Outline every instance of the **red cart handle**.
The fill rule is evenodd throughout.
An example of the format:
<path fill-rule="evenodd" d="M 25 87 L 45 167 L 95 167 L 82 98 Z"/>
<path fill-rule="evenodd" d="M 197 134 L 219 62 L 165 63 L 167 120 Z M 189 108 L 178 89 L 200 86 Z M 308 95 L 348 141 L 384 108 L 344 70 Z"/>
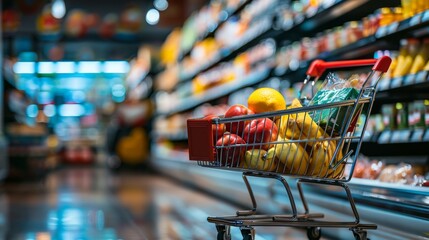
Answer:
<path fill-rule="evenodd" d="M 372 70 L 381 72 L 386 73 L 389 68 L 391 61 L 390 57 L 384 55 L 382 58 L 376 59 L 354 60 L 326 62 L 322 60 L 314 60 L 307 71 L 307 75 L 314 77 L 320 77 L 326 69 L 337 68 L 352 67 L 369 66 L 374 65 Z"/>

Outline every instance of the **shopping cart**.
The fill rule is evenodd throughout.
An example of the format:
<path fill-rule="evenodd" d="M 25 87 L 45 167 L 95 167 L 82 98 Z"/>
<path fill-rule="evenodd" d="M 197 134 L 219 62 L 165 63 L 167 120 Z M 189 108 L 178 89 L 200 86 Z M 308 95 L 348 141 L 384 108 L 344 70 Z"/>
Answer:
<path fill-rule="evenodd" d="M 241 171 L 253 206 L 250 210 L 237 211 L 234 216 L 208 217 L 208 221 L 215 224 L 218 232 L 217 239 L 231 239 L 230 227 L 239 227 L 244 239 L 255 239 L 255 226 L 284 226 L 306 228 L 308 239 L 319 239 L 321 235 L 321 228 L 349 228 L 356 239 L 368 239 L 366 230 L 378 228 L 373 224 L 362 224 L 351 193 L 346 183 L 351 179 L 375 96 L 378 81 L 389 68 L 391 60 L 388 56 L 377 59 L 325 62 L 321 60 L 314 61 L 308 70 L 304 84 L 311 82 L 311 86 L 329 71 L 354 69 L 360 71 L 363 67 L 370 68 L 356 98 L 330 103 L 300 107 L 288 107 L 287 110 L 226 118 L 221 116 L 213 119 L 189 119 L 187 123 L 190 160 L 195 160 L 199 166 L 220 169 Z M 302 184 L 312 184 L 333 185 L 344 189 L 354 216 L 354 221 L 344 222 L 323 221 L 324 214 L 310 212 L 303 190 Z M 275 179 L 282 183 L 289 199 L 291 214 L 265 215 L 256 214 L 257 204 L 248 176 Z M 297 178 L 297 188 L 303 205 L 304 213 L 298 213 L 296 202 L 288 183 L 282 175 Z M 261 129 L 255 131 L 251 130 L 252 123 Z M 225 129 L 230 131 L 221 135 Z"/>

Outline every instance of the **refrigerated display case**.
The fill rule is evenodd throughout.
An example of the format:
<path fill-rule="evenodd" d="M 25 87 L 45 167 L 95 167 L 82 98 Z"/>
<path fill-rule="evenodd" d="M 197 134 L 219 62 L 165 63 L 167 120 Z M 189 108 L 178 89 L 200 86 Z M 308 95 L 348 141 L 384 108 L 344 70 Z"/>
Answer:
<path fill-rule="evenodd" d="M 339 60 L 380 57 L 386 55 L 396 59 L 403 39 L 412 38 L 423 44 L 428 36 L 429 12 L 423 1 L 419 1 L 418 9 L 411 10 L 399 1 L 320 1 L 318 6 L 314 2 L 296 1 L 289 5 L 283 2 L 276 6 L 276 11 L 266 11 L 263 18 L 255 18 L 254 27 L 259 29 L 253 31 L 236 46 L 226 47 L 219 45 L 214 57 L 204 61 L 188 75 L 181 75 L 172 82 L 172 87 L 155 90 L 157 108 L 153 134 L 152 151 L 153 159 L 152 163 L 158 170 L 226 200 L 250 206 L 250 201 L 240 175 L 211 169 L 201 169 L 188 161 L 187 137 L 185 121 L 190 118 L 202 117 L 208 114 L 222 115 L 230 104 L 243 103 L 253 90 L 260 87 L 272 87 L 282 92 L 288 103 L 295 97 L 304 78 L 304 73 L 313 59 Z M 409 72 L 394 76 L 389 73 L 381 80 L 373 110 L 373 118 L 369 120 L 368 130 L 363 141 L 361 152 L 368 158 L 368 162 L 380 162 L 390 168 L 399 168 L 403 164 L 411 166 L 413 173 L 411 180 L 401 181 L 355 178 L 349 183 L 363 221 L 375 223 L 380 227 L 368 236 L 372 239 L 412 239 L 428 237 L 426 227 L 429 211 L 429 191 L 421 177 L 426 175 L 429 158 L 426 148 L 428 144 L 429 130 L 422 120 L 427 119 L 428 79 L 427 69 L 418 68 L 418 72 Z M 253 78 L 233 78 L 231 82 L 220 83 L 197 94 L 192 93 L 192 79 L 224 65 L 244 53 L 250 53 L 252 48 L 267 39 L 274 39 L 276 52 L 271 63 L 257 69 L 264 73 Z M 338 220 L 344 220 L 352 214 L 345 211 L 346 202 L 340 192 L 330 187 L 307 186 L 311 207 L 316 211 L 326 212 Z M 283 202 L 288 202 L 287 197 L 279 194 L 281 188 L 268 181 L 254 180 L 256 198 L 276 203 L 261 205 L 261 211 L 269 213 L 284 206 Z M 395 119 L 406 119 L 411 124 L 407 127 L 388 128 L 384 121 L 385 117 Z M 174 66 L 180 70 L 188 67 L 185 60 L 193 50 L 185 49 L 179 55 Z M 323 228 L 325 234 L 341 239 L 350 239 L 350 233 Z M 385 114 L 386 105 L 396 107 L 396 113 Z M 227 17 L 236 21 L 242 17 L 238 11 Z M 221 34 L 220 27 L 214 31 L 213 36 Z M 429 60 L 425 57 L 425 65 Z M 167 66 L 165 72 L 171 68 Z"/>

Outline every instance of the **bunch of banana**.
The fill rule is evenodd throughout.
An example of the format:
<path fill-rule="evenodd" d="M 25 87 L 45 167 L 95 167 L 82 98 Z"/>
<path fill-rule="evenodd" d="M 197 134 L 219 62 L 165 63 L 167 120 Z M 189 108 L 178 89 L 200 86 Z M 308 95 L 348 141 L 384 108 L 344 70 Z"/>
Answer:
<path fill-rule="evenodd" d="M 324 178 L 331 178 L 336 179 L 341 178 L 344 168 L 345 164 L 341 164 L 335 169 L 329 167 L 331 161 L 337 146 L 337 142 L 333 140 L 329 141 L 317 142 L 314 146 L 311 154 L 310 161 L 310 165 L 307 175 L 312 176 Z M 339 151 L 333 163 L 335 164 L 343 158 L 342 147 L 341 145 Z"/>
<path fill-rule="evenodd" d="M 308 166 L 310 162 L 309 161 L 309 157 L 307 153 L 303 147 L 298 143 L 294 143 L 289 141 L 289 139 L 283 138 L 279 136 L 277 141 L 282 142 L 274 146 L 276 155 L 281 163 L 283 163 L 286 169 L 285 173 L 300 175 L 304 175 L 307 171 Z"/>
<path fill-rule="evenodd" d="M 327 177 L 329 178 L 336 179 L 340 179 L 343 175 L 343 174 L 345 167 L 345 163 L 340 163 L 342 164 L 338 165 L 336 169 L 331 168 L 328 170 L 328 174 Z M 335 160 L 334 163 L 335 165 L 338 161 L 342 160 L 343 156 L 342 149 L 343 151 L 344 141 L 343 143 L 340 147 L 339 145 L 339 151 Z M 333 148 L 332 146 L 331 149 L 331 156 L 333 155 L 337 145 L 334 140 Z"/>
<path fill-rule="evenodd" d="M 329 165 L 331 156 L 330 155 L 331 151 L 329 146 L 326 146 L 325 142 L 318 142 L 314 144 L 311 154 L 310 163 L 310 165 L 306 175 L 313 176 L 323 177 L 327 175 L 329 170 Z"/>
<path fill-rule="evenodd" d="M 300 139 L 305 139 L 310 140 L 319 139 L 323 138 L 327 136 L 323 129 L 314 121 L 308 113 L 304 112 L 294 114 L 284 115 L 276 122 L 279 129 L 279 134 L 281 137 L 293 140 Z M 291 105 L 287 108 L 289 109 L 299 108 L 303 106 L 298 99 L 294 99 Z M 315 141 L 308 141 L 307 145 L 311 147 L 314 145 Z"/>
<path fill-rule="evenodd" d="M 279 159 L 279 163 L 284 165 L 285 169 L 284 173 L 288 173 L 298 175 L 304 175 L 323 178 L 331 178 L 336 179 L 341 178 L 343 173 L 345 164 L 341 164 L 335 169 L 329 167 L 330 163 L 337 147 L 337 141 L 333 140 L 324 140 L 330 137 L 311 117 L 307 112 L 295 113 L 297 114 L 284 115 L 275 121 L 279 130 L 278 143 L 274 147 L 276 155 Z M 303 107 L 298 99 L 294 99 L 291 105 L 288 109 L 298 108 Z M 339 151 L 334 161 L 334 165 L 338 161 L 343 158 L 342 149 L 343 146 L 340 146 Z M 290 140 L 311 140 L 298 143 Z"/>

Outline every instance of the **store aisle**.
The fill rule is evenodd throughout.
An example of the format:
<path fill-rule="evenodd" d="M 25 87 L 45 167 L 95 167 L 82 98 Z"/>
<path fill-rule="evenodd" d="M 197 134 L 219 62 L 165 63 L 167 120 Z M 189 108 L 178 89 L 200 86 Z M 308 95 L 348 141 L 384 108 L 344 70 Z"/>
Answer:
<path fill-rule="evenodd" d="M 0 207 L 2 216 L 2 239 L 20 240 L 77 239 L 87 240 L 118 239 L 142 240 L 147 239 L 215 239 L 215 229 L 213 225 L 206 222 L 206 216 L 211 215 L 233 214 L 236 208 L 194 191 L 177 185 L 172 181 L 156 176 L 144 174 L 140 172 L 123 172 L 115 174 L 101 168 L 71 168 L 57 171 L 51 174 L 43 182 L 9 183 L 1 185 Z M 257 230 L 257 239 L 304 239 L 304 232 L 292 229 L 267 228 Z M 233 239 L 241 239 L 239 231 L 233 228 Z"/>

